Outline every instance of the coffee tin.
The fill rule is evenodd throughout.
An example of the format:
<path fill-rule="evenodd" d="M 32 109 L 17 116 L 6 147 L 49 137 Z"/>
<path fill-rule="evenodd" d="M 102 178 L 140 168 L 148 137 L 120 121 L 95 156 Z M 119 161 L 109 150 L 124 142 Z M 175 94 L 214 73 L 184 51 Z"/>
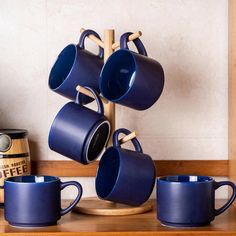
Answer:
<path fill-rule="evenodd" d="M 30 153 L 29 149 L 28 138 L 27 139 L 28 134 L 27 130 L 19 129 L 0 129 L 0 203 L 4 203 L 4 181 L 5 179 L 13 176 L 26 175 L 30 174 Z"/>

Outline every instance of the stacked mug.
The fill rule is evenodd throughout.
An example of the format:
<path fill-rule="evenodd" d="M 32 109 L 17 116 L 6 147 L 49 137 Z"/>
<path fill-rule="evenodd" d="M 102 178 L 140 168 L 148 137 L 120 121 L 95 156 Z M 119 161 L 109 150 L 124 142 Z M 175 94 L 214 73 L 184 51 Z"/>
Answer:
<path fill-rule="evenodd" d="M 112 137 L 113 145 L 104 151 L 111 134 L 111 124 L 104 114 L 104 108 L 99 93 L 108 100 L 137 110 L 145 110 L 149 108 L 157 101 L 161 94 L 164 86 L 164 73 L 160 63 L 148 57 L 145 48 L 140 39 L 136 39 L 133 41 L 137 49 L 138 53 L 130 51 L 127 44 L 130 32 L 123 34 L 120 39 L 120 50 L 112 54 L 104 65 L 103 61 L 104 51 L 100 46 L 98 56 L 85 49 L 85 40 L 90 34 L 100 38 L 98 34 L 91 30 L 86 30 L 81 34 L 78 45 L 70 44 L 64 48 L 58 56 L 51 70 L 49 77 L 49 86 L 51 90 L 71 100 L 60 109 L 51 126 L 48 139 L 50 149 L 73 160 L 85 165 L 97 160 L 101 155 L 96 177 L 96 190 L 98 197 L 102 199 L 134 206 L 138 206 L 147 201 L 153 191 L 156 175 L 155 166 L 150 156 L 144 153 L 137 138 L 131 139 L 135 150 L 128 150 L 121 147 L 119 141 L 119 134 L 127 135 L 131 134 L 129 130 L 123 128 L 115 131 Z M 59 220 L 61 216 L 69 212 L 79 201 L 82 195 L 82 187 L 78 182 L 72 181 L 62 183 L 58 177 L 52 176 L 38 176 L 29 175 L 8 178 L 5 182 L 5 218 L 11 225 L 25 227 L 54 225 Z M 78 190 L 77 196 L 71 205 L 65 209 L 61 209 L 61 190 L 70 185 L 74 185 Z M 77 85 L 83 86 L 93 94 L 93 99 L 75 90 Z M 97 112 L 84 106 L 94 100 L 97 104 Z"/>
<path fill-rule="evenodd" d="M 155 167 L 151 157 L 143 152 L 139 142 L 136 137 L 132 141 L 135 150 L 129 150 L 121 148 L 118 137 L 121 134 L 129 135 L 130 131 L 124 128 L 116 130 L 113 134 L 113 145 L 103 152 L 109 139 L 111 127 L 109 122 L 104 114 L 104 109 L 99 93 L 109 101 L 123 105 L 138 110 L 145 110 L 149 108 L 157 101 L 161 94 L 164 86 L 164 73 L 160 64 L 156 61 L 148 57 L 144 46 L 140 39 L 136 39 L 133 41 L 137 49 L 138 53 L 130 51 L 127 44 L 128 38 L 132 33 L 128 32 L 122 35 L 120 39 L 120 49 L 109 57 L 104 65 L 103 62 L 104 51 L 100 46 L 98 56 L 85 49 L 84 44 L 86 36 L 93 35 L 100 39 L 99 35 L 95 32 L 91 30 L 85 30 L 81 35 L 78 45 L 71 44 L 64 48 L 58 57 L 50 73 L 49 80 L 49 87 L 54 91 L 74 101 L 72 101 L 63 106 L 56 116 L 51 126 L 48 142 L 50 149 L 84 165 L 88 164 L 96 160 L 101 156 L 97 172 L 95 185 L 98 197 L 102 199 L 136 206 L 140 205 L 146 201 L 150 196 L 153 190 L 156 176 Z M 83 86 L 93 94 L 93 99 L 75 90 L 77 85 Z M 84 106 L 95 99 L 98 108 L 96 112 Z M 140 187 L 144 191 L 138 191 Z"/>

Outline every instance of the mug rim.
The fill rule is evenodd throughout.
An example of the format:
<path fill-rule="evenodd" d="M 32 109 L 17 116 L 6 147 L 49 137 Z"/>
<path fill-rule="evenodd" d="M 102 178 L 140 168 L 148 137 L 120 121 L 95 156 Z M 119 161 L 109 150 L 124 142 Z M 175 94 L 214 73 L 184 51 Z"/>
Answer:
<path fill-rule="evenodd" d="M 49 76 L 48 84 L 50 89 L 54 91 L 56 91 L 62 87 L 66 80 L 68 80 L 69 77 L 72 72 L 72 70 L 75 64 L 78 52 L 77 47 L 77 46 L 78 45 L 70 43 L 72 44 L 69 44 L 64 48 L 62 50 L 58 55 L 51 69 Z M 63 51 L 72 46 L 73 46 L 75 50 L 75 53 L 74 60 L 69 72 L 66 77 L 60 85 L 54 88 L 52 88 L 51 83 L 52 78 L 51 80 L 52 72 L 55 65 L 56 67 L 56 65 L 58 61 L 59 56 L 61 55 Z"/>
<path fill-rule="evenodd" d="M 121 52 L 125 52 L 130 54 L 131 55 L 135 65 L 135 72 L 137 68 L 137 65 L 134 55 L 132 54 L 136 52 L 131 51 L 128 49 L 119 49 L 119 50 L 113 53 L 107 60 L 102 68 L 101 72 L 100 73 L 100 77 L 101 79 L 105 66 L 105 64 L 109 63 L 111 61 L 112 57 L 116 56 L 115 55 L 120 53 Z M 102 81 L 100 78 L 99 82 L 99 88 L 103 96 L 108 100 L 112 102 L 117 102 L 121 101 L 125 98 L 132 88 L 136 78 L 136 75 L 131 85 L 125 93 L 121 96 L 115 99 L 111 99 L 106 96 L 102 93 Z M 140 55 L 139 53 L 138 55 Z"/>
<path fill-rule="evenodd" d="M 8 178 L 4 180 L 4 182 L 12 184 L 46 184 L 55 182 L 60 181 L 59 177 L 55 176 L 43 175 L 23 175 L 19 176 L 13 176 Z M 19 178 L 21 177 L 40 177 L 38 178 L 43 177 L 48 177 L 53 179 L 49 181 L 39 182 L 27 182 L 17 181 L 13 181 L 11 180 Z"/>
<path fill-rule="evenodd" d="M 215 180 L 213 178 L 209 176 L 197 175 L 170 175 L 168 176 L 162 176 L 157 179 L 157 182 L 160 182 L 172 184 L 200 184 L 212 182 Z M 174 181 L 174 178 L 178 178 L 181 177 L 192 177 L 196 178 L 197 176 L 197 180 L 191 181 L 177 181 L 179 180 Z M 200 180 L 198 179 L 199 177 L 204 179 L 205 180 Z M 173 178 L 173 180 L 169 180 L 166 178 Z"/>

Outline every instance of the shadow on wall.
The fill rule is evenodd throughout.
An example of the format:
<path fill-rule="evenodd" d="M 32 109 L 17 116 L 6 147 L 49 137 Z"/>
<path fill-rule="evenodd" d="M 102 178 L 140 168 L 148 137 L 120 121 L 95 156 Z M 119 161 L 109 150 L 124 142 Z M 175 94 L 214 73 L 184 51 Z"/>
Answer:
<path fill-rule="evenodd" d="M 157 55 L 150 53 L 150 56 L 161 63 L 165 72 L 165 84 L 163 92 L 160 98 L 150 109 L 143 111 L 136 111 L 119 106 L 117 108 L 118 125 L 127 128 L 131 130 L 136 130 L 144 150 L 151 150 L 150 153 L 151 154 L 159 159 L 168 159 L 171 155 L 173 157 L 188 153 L 188 149 L 184 144 L 183 140 L 186 134 L 193 137 L 193 138 L 201 136 L 201 132 L 196 132 L 191 130 L 192 121 L 202 122 L 200 116 L 207 107 L 205 101 L 208 95 L 208 90 L 211 85 L 211 80 L 206 79 L 206 68 L 205 61 L 200 59 L 198 54 L 194 52 L 190 54 L 191 49 L 186 47 L 182 41 L 174 42 L 171 43 L 167 46 L 174 50 L 168 51 L 168 56 L 164 56 L 162 50 L 157 46 L 152 51 L 161 53 Z M 163 154 L 161 158 L 158 154 L 159 153 Z M 178 48 L 183 48 L 183 50 L 179 50 Z M 160 147 L 161 151 L 157 151 Z M 174 151 L 177 151 L 176 156 Z M 166 156 L 162 157 L 164 153 Z M 156 142 L 161 141 L 159 144 Z M 209 120 L 205 122 L 211 122 Z"/>
<path fill-rule="evenodd" d="M 127 126 L 128 129 L 132 130 L 136 128 L 138 130 L 140 126 L 140 119 L 147 119 L 157 115 L 157 114 L 161 116 L 169 113 L 164 110 L 171 110 L 178 116 L 180 115 L 177 113 L 183 113 L 183 107 L 186 114 L 190 113 L 194 113 L 198 112 L 199 106 L 199 99 L 196 99 L 196 95 L 203 89 L 211 85 L 205 84 L 209 82 L 205 77 L 203 80 L 204 73 L 202 73 L 202 69 L 206 66 L 198 58 L 195 54 L 190 54 L 186 53 L 191 49 L 184 49 L 187 46 L 181 43 L 184 43 L 182 42 L 175 43 L 174 41 L 170 41 L 173 43 L 168 45 L 168 47 L 174 49 L 183 48 L 183 51 L 176 50 L 172 50 L 169 52 L 169 56 L 165 58 L 161 49 L 160 55 L 153 55 L 152 56 L 150 52 L 150 57 L 160 62 L 163 67 L 165 74 L 165 83 L 163 91 L 161 96 L 151 108 L 147 110 L 143 111 L 137 111 L 117 105 L 117 117 L 119 120 L 118 114 L 125 117 L 118 123 L 122 123 Z M 160 51 L 160 47 L 159 49 L 158 46 L 151 51 Z M 164 125 L 168 128 L 168 123 Z M 182 60 L 178 60 L 179 57 Z M 191 119 L 191 116 L 188 118 Z"/>
<path fill-rule="evenodd" d="M 29 143 L 30 153 L 31 161 L 34 160 L 34 161 L 36 160 L 40 160 L 40 154 L 38 142 L 34 141 L 30 139 L 29 138 Z"/>

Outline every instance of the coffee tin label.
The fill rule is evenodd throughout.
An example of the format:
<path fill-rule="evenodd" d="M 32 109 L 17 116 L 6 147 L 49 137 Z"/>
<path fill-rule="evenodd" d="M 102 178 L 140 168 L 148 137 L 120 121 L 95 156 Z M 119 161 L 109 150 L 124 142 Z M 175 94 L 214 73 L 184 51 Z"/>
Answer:
<path fill-rule="evenodd" d="M 24 175 L 30 174 L 30 166 L 29 162 L 28 157 L 23 157 L 25 158 L 4 158 L 0 159 L 0 187 L 3 187 L 4 184 L 4 180 L 7 178 L 15 176 Z"/>

